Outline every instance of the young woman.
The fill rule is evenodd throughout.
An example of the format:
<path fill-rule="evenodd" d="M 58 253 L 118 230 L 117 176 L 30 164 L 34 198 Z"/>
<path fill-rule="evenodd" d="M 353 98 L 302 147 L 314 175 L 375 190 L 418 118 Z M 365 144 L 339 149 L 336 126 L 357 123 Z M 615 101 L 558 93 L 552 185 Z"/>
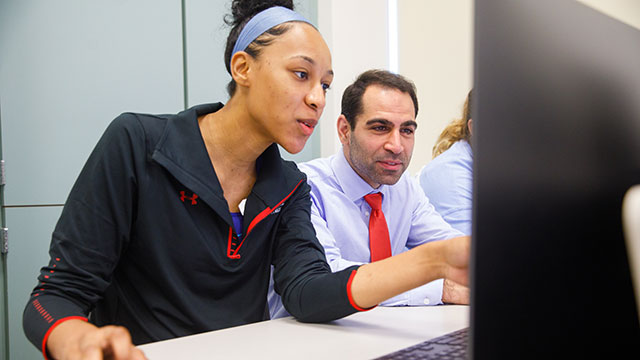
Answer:
<path fill-rule="evenodd" d="M 231 97 L 226 106 L 219 103 L 197 106 L 170 117 L 125 113 L 111 123 L 85 165 L 66 203 L 52 238 L 50 263 L 44 267 L 24 313 L 24 330 L 31 341 L 55 359 L 95 358 L 142 359 L 143 355 L 134 345 L 263 320 L 267 317 L 266 298 L 271 264 L 274 268 L 275 286 L 289 312 L 303 321 L 329 321 L 370 307 L 387 298 L 437 278 L 447 277 L 466 285 L 469 239 L 461 238 L 430 244 L 381 262 L 331 273 L 310 221 L 309 187 L 295 165 L 280 158 L 276 143 L 293 153 L 299 152 L 317 124 L 325 104 L 325 93 L 333 78 L 329 49 L 316 29 L 292 9 L 292 1 L 260 1 L 234 0 L 225 60 L 233 80 L 228 86 Z"/>
<path fill-rule="evenodd" d="M 470 113 L 472 101 L 472 89 L 468 94 L 464 105 L 462 117 L 453 121 L 442 131 L 433 149 L 433 160 L 422 169 L 419 175 L 419 180 L 422 187 L 430 201 L 445 220 L 456 229 L 467 235 L 471 235 L 473 155 L 471 145 L 473 121 Z"/>

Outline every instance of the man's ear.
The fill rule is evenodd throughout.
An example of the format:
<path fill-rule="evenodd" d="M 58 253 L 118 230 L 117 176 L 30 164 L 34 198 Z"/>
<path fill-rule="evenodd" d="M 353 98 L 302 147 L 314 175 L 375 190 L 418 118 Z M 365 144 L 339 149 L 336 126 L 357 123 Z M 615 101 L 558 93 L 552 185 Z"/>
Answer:
<path fill-rule="evenodd" d="M 247 53 L 243 51 L 238 51 L 232 56 L 230 64 L 231 75 L 236 83 L 238 85 L 246 87 L 250 85 L 249 76 L 250 70 L 253 63 L 253 58 Z"/>
<path fill-rule="evenodd" d="M 349 140 L 351 135 L 351 127 L 348 121 L 345 116 L 341 114 L 338 118 L 337 123 L 337 128 L 338 134 L 340 141 L 343 145 L 345 145 L 349 144 Z"/>

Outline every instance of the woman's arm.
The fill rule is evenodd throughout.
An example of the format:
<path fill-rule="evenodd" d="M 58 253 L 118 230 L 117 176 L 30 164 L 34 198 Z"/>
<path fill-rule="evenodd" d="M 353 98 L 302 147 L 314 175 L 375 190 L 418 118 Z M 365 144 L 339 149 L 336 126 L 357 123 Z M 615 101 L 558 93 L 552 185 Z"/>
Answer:
<path fill-rule="evenodd" d="M 123 115 L 114 120 L 105 132 L 87 161 L 71 191 L 52 236 L 49 264 L 41 269 L 38 284 L 32 293 L 23 315 L 23 325 L 27 338 L 46 354 L 48 340 L 57 336 L 58 330 L 69 327 L 68 322 L 83 327 L 90 325 L 85 322 L 88 314 L 99 300 L 110 283 L 113 271 L 128 240 L 135 208 L 137 181 L 135 177 L 136 157 L 145 160 L 145 144 L 141 127 L 136 119 L 129 115 Z"/>
<path fill-rule="evenodd" d="M 385 300 L 396 295 L 432 281 L 441 278 L 449 279 L 459 284 L 468 285 L 468 264 L 470 248 L 470 239 L 467 235 L 451 239 L 431 242 L 417 247 L 408 251 L 377 262 L 366 264 L 359 268 L 351 283 L 351 296 L 356 305 L 362 308 L 372 307 Z"/>

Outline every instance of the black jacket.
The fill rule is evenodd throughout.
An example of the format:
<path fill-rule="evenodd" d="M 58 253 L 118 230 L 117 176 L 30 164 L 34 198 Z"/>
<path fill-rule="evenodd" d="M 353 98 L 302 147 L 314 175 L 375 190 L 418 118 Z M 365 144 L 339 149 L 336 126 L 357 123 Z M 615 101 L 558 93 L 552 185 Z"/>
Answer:
<path fill-rule="evenodd" d="M 23 321 L 26 335 L 37 346 L 43 349 L 48 332 L 58 321 L 71 317 L 85 317 L 91 311 L 91 321 L 97 325 L 115 324 L 125 326 L 131 331 L 134 344 L 140 344 L 268 319 L 266 299 L 271 264 L 273 264 L 276 287 L 288 311 L 303 321 L 328 321 L 357 311 L 350 303 L 347 286 L 355 268 L 332 274 L 311 223 L 309 189 L 304 176 L 293 163 L 281 159 L 277 146 L 273 144 L 259 158 L 257 180 L 245 205 L 243 239 L 236 238 L 231 216 L 199 130 L 197 117 L 221 109 L 222 103 L 198 106 L 175 115 L 156 116 L 126 113 L 116 118 L 108 128 L 89 158 L 70 193 L 52 237 L 49 265 L 41 269 L 39 281 L 25 309 Z"/>

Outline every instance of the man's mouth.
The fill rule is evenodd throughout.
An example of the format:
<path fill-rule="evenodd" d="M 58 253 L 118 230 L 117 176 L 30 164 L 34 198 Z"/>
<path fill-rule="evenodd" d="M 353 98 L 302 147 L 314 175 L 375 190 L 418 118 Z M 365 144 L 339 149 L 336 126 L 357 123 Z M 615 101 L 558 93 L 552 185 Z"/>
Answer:
<path fill-rule="evenodd" d="M 403 162 L 399 161 L 378 161 L 378 162 L 384 169 L 389 170 L 398 170 L 402 168 Z"/>

